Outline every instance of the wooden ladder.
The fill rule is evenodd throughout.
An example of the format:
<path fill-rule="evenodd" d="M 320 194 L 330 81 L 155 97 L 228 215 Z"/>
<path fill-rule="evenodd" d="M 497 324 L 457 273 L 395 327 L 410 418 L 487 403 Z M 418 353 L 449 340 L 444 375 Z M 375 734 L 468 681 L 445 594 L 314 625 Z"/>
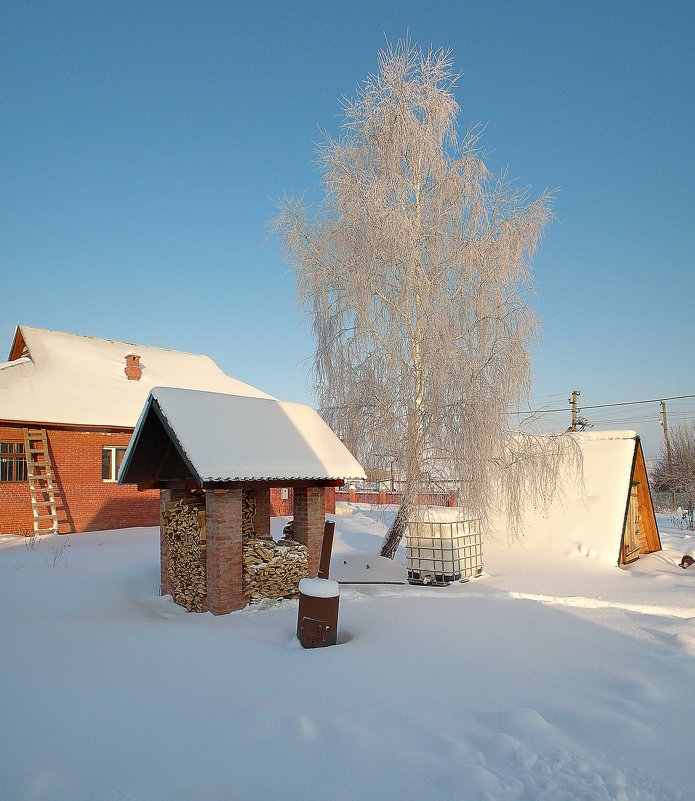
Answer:
<path fill-rule="evenodd" d="M 49 451 L 46 430 L 24 428 L 24 438 L 29 486 L 33 516 L 34 534 L 58 533 L 58 520 L 56 494 L 53 472 Z"/>

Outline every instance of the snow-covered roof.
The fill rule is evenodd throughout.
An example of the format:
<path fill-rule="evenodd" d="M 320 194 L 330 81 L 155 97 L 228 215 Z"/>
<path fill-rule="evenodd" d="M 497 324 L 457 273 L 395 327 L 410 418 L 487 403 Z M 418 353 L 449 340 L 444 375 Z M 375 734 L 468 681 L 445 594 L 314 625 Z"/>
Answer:
<path fill-rule="evenodd" d="M 140 446 L 140 435 L 153 411 L 162 421 L 180 453 L 186 460 L 200 482 L 334 480 L 367 478 L 363 468 L 313 408 L 303 404 L 186 389 L 157 387 L 152 390 L 137 425 L 124 459 L 119 480 L 126 483 L 134 454 Z"/>
<path fill-rule="evenodd" d="M 618 440 L 629 440 L 634 442 L 638 436 L 638 432 L 631 430 L 605 430 L 607 431 L 579 432 L 568 432 L 568 436 L 570 436 L 577 441 L 580 445 L 583 443 Z"/>
<path fill-rule="evenodd" d="M 265 398 L 272 397 L 261 391 L 226 375 L 210 357 L 124 342 L 19 326 L 11 355 L 15 359 L 0 364 L 0 420 L 58 424 L 133 428 L 150 391 L 155 386 L 176 386 Z M 140 380 L 129 380 L 124 371 L 126 354 L 139 354 L 142 372 Z"/>
<path fill-rule="evenodd" d="M 621 541 L 639 437 L 634 430 L 581 432 L 567 434 L 578 446 L 581 457 L 579 465 L 570 458 L 560 468 L 558 491 L 548 509 L 535 508 L 529 498 L 524 511 L 524 533 L 521 545 L 526 549 L 538 550 L 567 555 L 571 553 L 599 558 L 615 564 Z M 506 520 L 501 514 L 493 523 L 493 532 L 502 537 L 506 537 Z"/>

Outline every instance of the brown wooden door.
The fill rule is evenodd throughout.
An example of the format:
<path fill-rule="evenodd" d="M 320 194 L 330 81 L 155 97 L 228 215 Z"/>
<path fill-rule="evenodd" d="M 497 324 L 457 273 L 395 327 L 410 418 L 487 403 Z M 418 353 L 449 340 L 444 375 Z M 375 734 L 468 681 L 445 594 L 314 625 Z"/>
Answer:
<path fill-rule="evenodd" d="M 624 537 L 623 554 L 623 563 L 627 564 L 634 561 L 639 558 L 640 548 L 640 534 L 637 484 L 631 484 L 630 499 Z"/>

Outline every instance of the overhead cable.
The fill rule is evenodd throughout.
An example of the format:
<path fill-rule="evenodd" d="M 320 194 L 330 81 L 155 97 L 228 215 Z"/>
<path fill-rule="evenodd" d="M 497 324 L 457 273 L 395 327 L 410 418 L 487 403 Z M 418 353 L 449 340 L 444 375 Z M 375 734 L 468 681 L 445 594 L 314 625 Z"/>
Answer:
<path fill-rule="evenodd" d="M 664 397 L 653 399 L 614 403 L 610 403 L 591 405 L 580 405 L 579 408 L 583 411 L 591 409 L 614 407 L 652 403 L 657 403 L 665 401 L 688 399 L 695 398 L 695 394 L 689 395 Z M 530 414 L 538 414 L 562 412 L 567 412 L 570 406 L 556 409 L 523 410 L 509 413 L 513 414 L 523 415 Z"/>

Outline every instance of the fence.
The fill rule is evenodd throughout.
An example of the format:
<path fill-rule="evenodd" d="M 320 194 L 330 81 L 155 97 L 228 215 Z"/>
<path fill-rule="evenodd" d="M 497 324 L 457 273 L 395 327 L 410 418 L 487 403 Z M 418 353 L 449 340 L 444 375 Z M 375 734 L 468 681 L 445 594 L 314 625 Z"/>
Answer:
<path fill-rule="evenodd" d="M 673 494 L 669 491 L 652 491 L 652 496 L 655 509 L 658 512 L 669 514 L 673 512 Z M 683 509 L 692 509 L 693 503 L 693 499 L 691 494 L 683 492 L 676 492 L 676 507 L 680 507 Z"/>
<path fill-rule="evenodd" d="M 381 490 L 353 489 L 349 488 L 345 490 L 336 490 L 334 500 L 355 503 L 366 503 L 378 505 L 399 505 L 403 494 L 399 492 L 389 492 Z M 418 498 L 418 504 L 449 507 L 457 507 L 458 497 L 455 491 L 422 493 Z"/>

